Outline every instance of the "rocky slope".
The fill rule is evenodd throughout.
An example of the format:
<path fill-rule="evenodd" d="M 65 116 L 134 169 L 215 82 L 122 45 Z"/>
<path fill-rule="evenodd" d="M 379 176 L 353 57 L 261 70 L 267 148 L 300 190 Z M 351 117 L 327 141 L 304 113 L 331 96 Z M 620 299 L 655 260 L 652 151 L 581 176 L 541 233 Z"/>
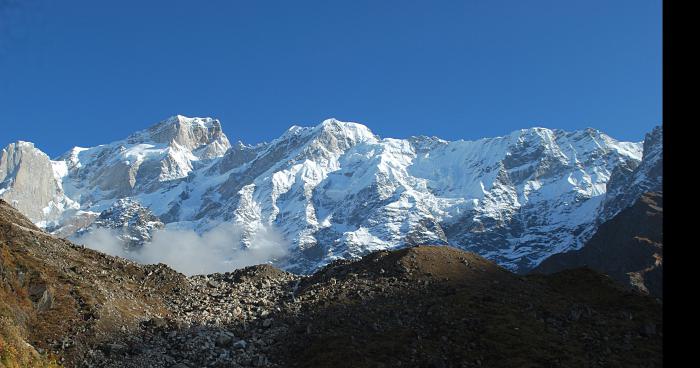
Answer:
<path fill-rule="evenodd" d="M 646 192 L 663 192 L 663 131 L 661 127 L 657 127 L 646 135 L 643 145 L 643 158 L 637 167 L 620 166 L 614 170 L 607 185 L 606 195 L 602 205 L 599 219 L 601 223 L 610 219 L 622 210 L 633 205 Z"/>
<path fill-rule="evenodd" d="M 5 334 L 0 337 L 0 362 L 8 367 L 46 366 L 52 359 L 69 367 L 79 366 L 91 348 L 107 342 L 119 334 L 123 335 L 139 328 L 139 323 L 145 318 L 168 315 L 164 296 L 173 288 L 188 287 L 187 280 L 180 274 L 161 266 L 141 266 L 131 262 L 77 246 L 67 241 L 46 234 L 5 202 L 0 200 L 0 319 L 5 327 Z"/>
<path fill-rule="evenodd" d="M 105 210 L 87 226 L 80 229 L 74 234 L 78 237 L 95 229 L 111 229 L 113 233 L 124 245 L 129 250 L 137 248 L 152 240 L 153 233 L 158 230 L 164 228 L 164 224 L 149 209 L 144 207 L 139 203 L 129 198 L 118 199 L 110 208 Z"/>
<path fill-rule="evenodd" d="M 16 168 L 5 172 L 1 191 L 42 227 L 64 237 L 82 229 L 120 199 L 127 198 L 149 209 L 169 229 L 193 229 L 201 234 L 223 223 L 235 223 L 245 230 L 240 243 L 231 247 L 255 247 L 255 235 L 271 231 L 278 232 L 290 245 L 289 256 L 276 264 L 290 271 L 308 273 L 336 259 L 357 258 L 372 251 L 421 244 L 449 244 L 478 253 L 512 270 L 525 272 L 552 254 L 578 248 L 591 237 L 602 218 L 616 213 L 642 192 L 620 192 L 627 184 L 610 185 L 611 177 L 655 180 L 657 169 L 642 170 L 642 143 L 619 142 L 595 129 L 570 132 L 540 128 L 523 129 L 502 137 L 450 142 L 433 137 L 414 137 L 407 139 L 380 138 L 363 125 L 330 119 L 314 127 L 292 127 L 279 138 L 259 145 L 230 144 L 217 119 L 176 116 L 120 141 L 91 148 L 75 148 L 55 160 L 30 170 L 41 171 L 43 197 L 32 197 L 32 187 L 13 177 Z M 660 129 L 651 134 L 643 149 L 661 153 Z M 24 155 L 42 156 L 34 147 Z M 25 160 L 15 161 L 12 167 L 23 168 Z"/>
<path fill-rule="evenodd" d="M 662 275 L 663 269 L 663 197 L 660 192 L 646 193 L 632 206 L 625 209 L 607 222 L 601 225 L 596 234 L 581 249 L 554 255 L 544 261 L 531 272 L 538 273 L 551 273 L 573 268 L 585 266 L 608 275 L 622 284 L 657 297 L 662 297 L 663 291 Z"/>
<path fill-rule="evenodd" d="M 163 265 L 144 266 L 88 250 L 42 232 L 10 206 L 0 200 L 0 310 L 6 328 L 0 329 L 0 361 L 9 366 L 19 358 L 30 362 L 19 366 L 47 366 L 51 358 L 67 367 L 408 367 L 511 367 L 515 366 L 658 367 L 662 365 L 662 336 L 661 305 L 651 298 L 619 287 L 608 278 L 585 268 L 549 275 L 518 276 L 477 255 L 448 247 L 420 246 L 394 251 L 376 251 L 357 261 L 337 260 L 311 276 L 292 275 L 268 265 L 255 266 L 227 273 L 187 278 Z"/>

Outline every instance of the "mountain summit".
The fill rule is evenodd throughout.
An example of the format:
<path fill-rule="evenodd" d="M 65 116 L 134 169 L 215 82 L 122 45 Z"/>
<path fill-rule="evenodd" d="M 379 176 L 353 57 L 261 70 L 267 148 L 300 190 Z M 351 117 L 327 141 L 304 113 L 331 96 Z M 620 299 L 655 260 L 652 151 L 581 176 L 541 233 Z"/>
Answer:
<path fill-rule="evenodd" d="M 469 141 L 447 141 L 434 137 L 380 138 L 364 125 L 329 119 L 314 127 L 293 126 L 271 142 L 254 145 L 230 144 L 218 120 L 209 118 L 189 118 L 177 115 L 119 141 L 91 148 L 75 148 L 53 161 L 34 148 L 26 150 L 37 158 L 26 161 L 12 158 L 17 150 L 11 145 L 3 151 L 0 166 L 0 198 L 21 203 L 18 207 L 40 226 L 64 237 L 89 226 L 89 222 L 124 197 L 150 210 L 169 229 L 192 229 L 202 234 L 222 223 L 235 223 L 243 229 L 241 243 L 233 247 L 256 248 L 252 240 L 261 229 L 274 228 L 291 245 L 287 257 L 278 264 L 289 271 L 309 273 L 335 259 L 359 257 L 372 251 L 424 244 L 448 244 L 483 255 L 513 271 L 525 272 L 552 254 L 580 248 L 602 222 L 634 202 L 638 196 L 660 183 L 661 172 L 653 168 L 661 150 L 660 128 L 643 142 L 620 142 L 594 129 L 570 132 L 540 128 L 521 129 L 506 136 Z M 30 165 L 38 180 L 30 186 L 23 183 L 21 174 Z M 628 182 L 645 183 L 634 193 L 622 190 Z M 34 187 L 40 188 L 42 195 L 31 195 Z"/>
<path fill-rule="evenodd" d="M 176 115 L 156 124 L 148 129 L 134 134 L 127 139 L 131 143 L 148 143 L 152 142 L 162 144 L 167 144 L 171 147 L 176 147 L 178 146 L 190 151 L 194 151 L 201 148 L 205 150 L 203 157 L 214 157 L 221 156 L 230 146 L 228 139 L 222 130 L 219 120 L 210 118 L 190 118 L 180 115 Z"/>

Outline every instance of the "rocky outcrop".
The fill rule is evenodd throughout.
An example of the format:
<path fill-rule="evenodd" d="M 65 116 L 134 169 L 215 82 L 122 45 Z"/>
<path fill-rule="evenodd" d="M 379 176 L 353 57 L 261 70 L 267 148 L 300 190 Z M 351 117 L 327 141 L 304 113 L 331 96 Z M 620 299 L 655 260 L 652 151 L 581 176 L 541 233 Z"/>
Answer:
<path fill-rule="evenodd" d="M 595 234 L 582 249 L 554 255 L 544 261 L 531 272 L 538 273 L 550 273 L 585 266 L 608 275 L 625 286 L 659 298 L 663 297 L 663 198 L 662 193 L 644 193 L 635 203 L 601 225 Z"/>
<path fill-rule="evenodd" d="M 154 232 L 164 228 L 164 223 L 147 208 L 143 206 L 138 202 L 130 198 L 124 198 L 118 200 L 109 208 L 100 213 L 94 221 L 89 226 L 78 231 L 76 235 L 79 237 L 84 235 L 95 229 L 108 229 L 112 231 L 119 240 L 123 242 L 127 250 L 131 250 L 136 249 L 151 241 Z"/>
<path fill-rule="evenodd" d="M 60 157 L 59 161 L 66 162 L 68 170 L 61 180 L 70 184 L 73 189 L 69 195 L 80 199 L 82 203 L 107 199 L 114 200 L 139 194 L 144 194 L 178 185 L 180 181 L 188 176 L 200 162 L 206 162 L 222 156 L 231 146 L 218 120 L 209 118 L 187 118 L 179 115 L 165 120 L 145 130 L 137 132 L 123 140 L 92 148 L 75 148 Z"/>
<path fill-rule="evenodd" d="M 53 163 L 48 156 L 35 147 L 32 143 L 19 141 L 8 145 L 0 153 L 0 197 L 13 205 L 34 222 L 45 226 L 49 223 L 58 219 L 66 209 L 71 208 L 72 204 L 64 195 L 61 184 L 54 175 L 54 165 L 60 166 L 60 163 Z"/>
<path fill-rule="evenodd" d="M 177 145 L 191 151 L 197 151 L 199 157 L 206 158 L 220 157 L 229 149 L 230 144 L 225 134 L 224 134 L 219 120 L 210 118 L 189 118 L 181 115 L 177 115 L 155 125 L 144 132 L 138 133 L 128 138 L 129 143 L 142 143 L 150 141 L 171 146 Z"/>
<path fill-rule="evenodd" d="M 645 136 L 643 147 L 643 154 L 641 162 L 618 166 L 613 172 L 607 185 L 605 199 L 602 204 L 599 219 L 600 223 L 607 221 L 624 209 L 631 206 L 646 192 L 663 192 L 663 127 L 658 126 Z"/>

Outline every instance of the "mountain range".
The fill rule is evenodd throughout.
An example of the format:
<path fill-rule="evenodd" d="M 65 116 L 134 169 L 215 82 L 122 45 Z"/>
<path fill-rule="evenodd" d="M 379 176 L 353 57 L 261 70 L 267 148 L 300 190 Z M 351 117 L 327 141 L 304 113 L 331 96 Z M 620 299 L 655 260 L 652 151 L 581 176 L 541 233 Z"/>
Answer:
<path fill-rule="evenodd" d="M 88 148 L 76 147 L 53 160 L 30 142 L 12 142 L 0 153 L 0 197 L 21 211 L 37 226 L 55 235 L 75 239 L 97 228 L 116 229 L 126 248 L 148 247 L 153 232 L 188 229 L 202 235 L 224 224 L 235 224 L 241 235 L 230 247 L 254 250 L 262 242 L 260 234 L 277 233 L 286 254 L 271 260 L 279 267 L 297 273 L 310 273 L 337 259 L 358 258 L 370 252 L 423 244 L 450 245 L 476 253 L 514 272 L 527 272 L 554 254 L 579 249 L 591 238 L 600 225 L 637 201 L 646 192 L 662 190 L 662 127 L 657 127 L 641 142 L 620 142 L 593 128 L 571 132 L 541 128 L 522 129 L 505 136 L 468 141 L 448 141 L 435 137 L 418 136 L 405 139 L 381 138 L 364 125 L 329 119 L 314 127 L 292 126 L 277 139 L 259 144 L 230 143 L 217 119 L 174 116 L 116 142 Z"/>

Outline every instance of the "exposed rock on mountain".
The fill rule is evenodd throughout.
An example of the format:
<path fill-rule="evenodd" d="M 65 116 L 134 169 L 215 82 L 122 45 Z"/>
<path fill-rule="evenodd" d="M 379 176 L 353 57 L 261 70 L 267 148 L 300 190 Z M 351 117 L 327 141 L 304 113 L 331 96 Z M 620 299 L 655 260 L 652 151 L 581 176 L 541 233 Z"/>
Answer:
<path fill-rule="evenodd" d="M 67 163 L 68 171 L 62 180 L 70 184 L 70 196 L 78 198 L 81 203 L 87 203 L 89 207 L 102 204 L 97 202 L 116 199 L 134 194 L 150 194 L 158 190 L 166 189 L 190 174 L 198 161 L 222 156 L 230 146 L 218 120 L 207 118 L 188 118 L 177 115 L 146 130 L 135 133 L 124 140 L 92 148 L 75 148 L 58 159 Z"/>
<path fill-rule="evenodd" d="M 78 231 L 78 235 L 89 233 L 92 229 L 112 229 L 116 235 L 125 245 L 129 249 L 134 249 L 142 246 L 147 242 L 151 241 L 154 231 L 164 228 L 164 224 L 149 209 L 144 207 L 137 202 L 129 198 L 124 198 L 116 201 L 112 206 L 101 213 L 89 226 Z"/>
<path fill-rule="evenodd" d="M 633 167 L 621 165 L 613 171 L 608 184 L 599 220 L 601 223 L 610 219 L 622 210 L 631 206 L 646 192 L 663 192 L 663 140 L 662 127 L 659 126 L 646 135 L 643 146 L 643 156 L 641 162 Z"/>
<path fill-rule="evenodd" d="M 151 127 L 145 132 L 138 133 L 128 138 L 129 143 L 137 143 L 141 144 L 152 141 L 158 144 L 166 144 L 170 147 L 175 147 L 179 146 L 189 151 L 195 151 L 198 158 L 202 159 L 219 157 L 225 153 L 230 147 L 229 141 L 223 132 L 219 120 L 208 118 L 189 118 L 178 115 Z"/>
<path fill-rule="evenodd" d="M 357 261 L 338 260 L 309 277 L 287 273 L 270 266 L 254 266 L 228 273 L 186 277 L 162 265 L 142 266 L 74 245 L 44 233 L 4 202 L 0 202 L 0 344 L 0 361 L 14 363 L 22 359 L 22 366 L 43 366 L 53 359 L 69 367 L 375 367 L 379 366 L 450 367 L 575 366 L 604 367 L 661 367 L 663 328 L 660 303 L 649 297 L 622 289 L 606 277 L 584 268 L 551 275 L 517 276 L 479 256 L 449 247 L 424 246 L 372 253 Z"/>
<path fill-rule="evenodd" d="M 663 211 L 663 197 L 661 193 L 646 193 L 632 206 L 625 209 L 610 220 L 601 225 L 595 234 L 582 249 L 554 255 L 544 261 L 531 272 L 538 273 L 552 273 L 567 269 L 585 266 L 606 274 L 626 286 L 657 297 L 662 297 L 663 251 L 663 233 L 662 229 Z"/>
<path fill-rule="evenodd" d="M 64 196 L 61 183 L 54 175 L 62 170 L 60 162 L 52 162 L 47 155 L 36 148 L 32 143 L 19 141 L 8 145 L 0 154 L 0 197 L 15 206 L 34 222 L 45 227 L 48 222 L 57 220 L 64 211 L 77 205 Z"/>
<path fill-rule="evenodd" d="M 241 247 L 256 247 L 251 240 L 263 228 L 276 228 L 292 246 L 289 256 L 277 264 L 289 271 L 308 273 L 338 258 L 356 258 L 373 251 L 422 244 L 450 244 L 482 255 L 514 271 L 525 272 L 552 254 L 579 248 L 595 231 L 602 211 L 612 215 L 624 207 L 605 192 L 612 175 L 642 178 L 657 171 L 642 169 L 642 143 L 619 142 L 595 129 L 570 132 L 540 128 L 523 129 L 502 137 L 450 142 L 433 137 L 413 137 L 406 140 L 376 137 L 366 126 L 329 119 L 315 127 L 292 127 L 280 137 L 268 143 L 230 146 L 217 119 L 173 117 L 120 141 L 91 148 L 75 148 L 52 162 L 56 174 L 41 174 L 49 179 L 41 187 L 50 187 L 53 176 L 66 194 L 59 200 L 75 206 L 51 216 L 32 218 L 38 225 L 64 237 L 120 199 L 128 197 L 142 204 L 169 227 L 205 232 L 224 222 L 236 223 L 244 229 Z M 4 188 L 29 198 L 27 190 L 9 175 Z M 661 135 L 660 129 L 648 137 L 648 147 L 658 147 L 654 140 Z M 44 199 L 38 204 L 27 205 L 30 209 L 47 207 Z M 625 195 L 633 199 L 641 193 Z M 607 197 L 612 204 L 602 205 Z"/>

